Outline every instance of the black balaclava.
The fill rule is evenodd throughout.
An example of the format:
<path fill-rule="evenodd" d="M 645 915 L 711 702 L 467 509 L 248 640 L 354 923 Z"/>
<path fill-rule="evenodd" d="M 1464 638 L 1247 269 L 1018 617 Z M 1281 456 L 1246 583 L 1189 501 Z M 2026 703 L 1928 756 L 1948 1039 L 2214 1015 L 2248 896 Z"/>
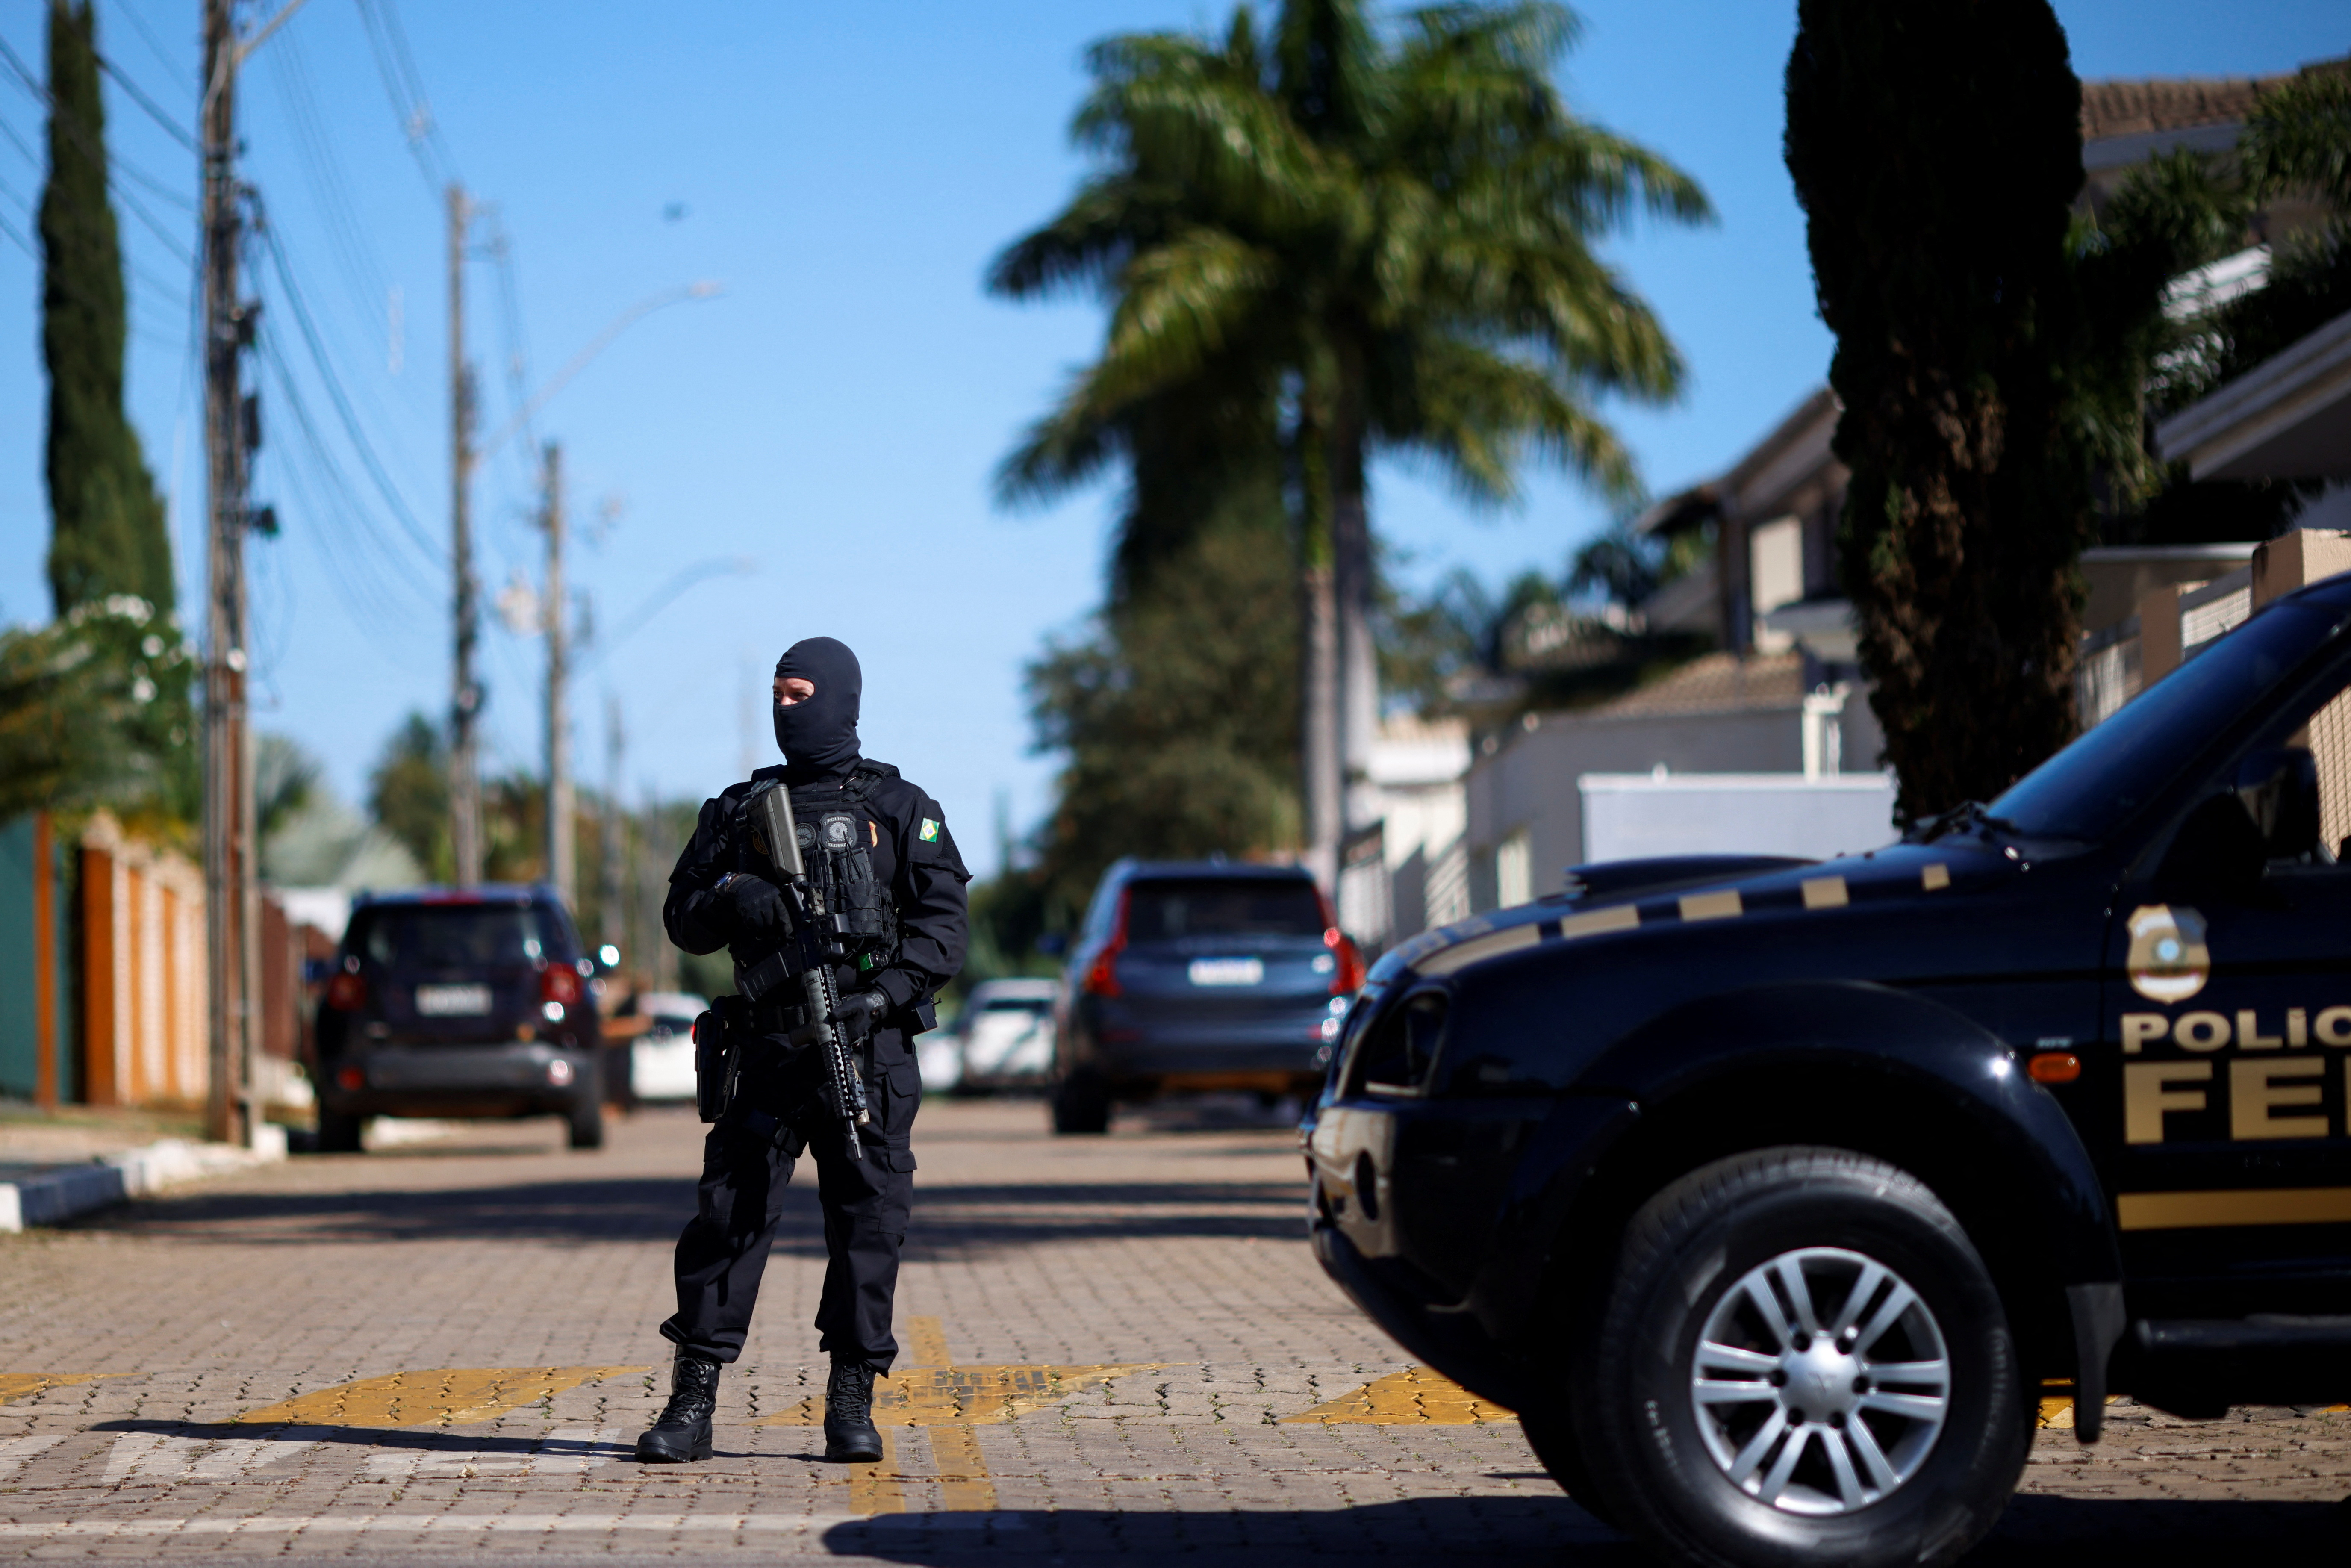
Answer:
<path fill-rule="evenodd" d="M 852 650 L 836 639 L 821 636 L 804 639 L 789 647 L 777 662 L 775 676 L 804 678 L 815 685 L 814 696 L 789 706 L 776 705 L 773 709 L 774 733 L 790 773 L 799 779 L 823 779 L 844 770 L 861 756 L 857 727 L 862 691 L 862 671 Z"/>

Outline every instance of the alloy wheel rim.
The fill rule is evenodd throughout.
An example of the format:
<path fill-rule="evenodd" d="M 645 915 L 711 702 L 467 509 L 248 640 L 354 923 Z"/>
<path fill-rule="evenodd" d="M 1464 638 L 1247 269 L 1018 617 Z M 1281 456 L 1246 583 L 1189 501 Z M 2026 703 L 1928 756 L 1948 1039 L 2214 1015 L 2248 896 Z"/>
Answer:
<path fill-rule="evenodd" d="M 1891 1269 L 1860 1252 L 1833 1247 L 1784 1251 L 1750 1270 L 1718 1300 L 1705 1322 L 1689 1371 L 1695 1416 L 1709 1454 L 1727 1478 L 1750 1497 L 1786 1512 L 1814 1516 L 1844 1515 L 1881 1501 L 1916 1476 L 1939 1438 L 1949 1416 L 1951 1377 L 1948 1347 L 1932 1311 L 1916 1290 Z"/>

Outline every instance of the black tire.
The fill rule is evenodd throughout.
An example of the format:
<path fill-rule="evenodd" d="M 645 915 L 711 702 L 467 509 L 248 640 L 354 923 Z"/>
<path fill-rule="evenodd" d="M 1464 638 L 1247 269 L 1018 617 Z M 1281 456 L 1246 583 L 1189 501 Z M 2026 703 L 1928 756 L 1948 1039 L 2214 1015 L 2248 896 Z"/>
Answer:
<path fill-rule="evenodd" d="M 322 1107 L 319 1109 L 316 1148 L 321 1154 L 362 1153 L 364 1118 L 359 1115 L 334 1112 Z"/>
<path fill-rule="evenodd" d="M 1544 1469 L 1569 1497 L 1604 1523 L 1614 1525 L 1615 1521 L 1599 1492 L 1589 1467 L 1585 1464 L 1572 1418 L 1563 1411 L 1519 1413 L 1522 1432 Z"/>
<path fill-rule="evenodd" d="M 568 1117 L 568 1142 L 570 1148 L 576 1150 L 595 1150 L 604 1146 L 605 1126 L 601 1096 L 591 1093 L 581 1097 L 571 1108 Z"/>
<path fill-rule="evenodd" d="M 2032 1411 L 1999 1292 L 1963 1229 L 1925 1184 L 1886 1162 L 1829 1147 L 1779 1147 L 1719 1160 L 1667 1186 L 1633 1218 L 1599 1319 L 1574 1364 L 1572 1406 L 1580 1448 L 1615 1523 L 1666 1561 L 1702 1568 L 1935 1568 L 1961 1555 L 1993 1526 L 2013 1490 L 2031 1446 Z M 1694 1381 L 1703 1338 L 1708 1372 L 1705 1391 Z"/>
<path fill-rule="evenodd" d="M 1101 1134 L 1108 1132 L 1113 1105 L 1108 1085 L 1091 1074 L 1074 1074 L 1057 1082 L 1051 1101 L 1053 1129 L 1057 1134 Z"/>

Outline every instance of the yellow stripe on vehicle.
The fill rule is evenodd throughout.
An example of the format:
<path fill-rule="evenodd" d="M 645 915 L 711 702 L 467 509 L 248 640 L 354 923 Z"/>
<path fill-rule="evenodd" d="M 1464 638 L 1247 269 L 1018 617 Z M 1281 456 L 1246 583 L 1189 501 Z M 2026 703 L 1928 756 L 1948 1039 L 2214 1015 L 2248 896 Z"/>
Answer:
<path fill-rule="evenodd" d="M 1415 967 L 1425 976 L 1440 977 L 1483 959 L 1537 944 L 1541 939 L 1541 930 L 1538 925 L 1531 923 L 1499 931 L 1447 947 Z"/>
<path fill-rule="evenodd" d="M 1804 908 L 1813 910 L 1844 907 L 1849 904 L 1849 893 L 1845 880 L 1841 874 L 1806 880 L 1801 883 Z"/>
<path fill-rule="evenodd" d="M 1567 916 L 1560 922 L 1562 938 L 1572 939 L 1587 936 L 1635 929 L 1638 927 L 1640 921 L 1637 908 L 1630 904 Z"/>
<path fill-rule="evenodd" d="M 2121 1194 L 2117 1198 L 2118 1226 L 2125 1231 L 2271 1225 L 2351 1223 L 2351 1187 L 2222 1190 Z"/>
<path fill-rule="evenodd" d="M 1738 917 L 1743 915 L 1743 904 L 1740 894 L 1736 889 L 1715 893 L 1697 894 L 1682 895 L 1678 902 L 1680 916 L 1686 922 Z"/>

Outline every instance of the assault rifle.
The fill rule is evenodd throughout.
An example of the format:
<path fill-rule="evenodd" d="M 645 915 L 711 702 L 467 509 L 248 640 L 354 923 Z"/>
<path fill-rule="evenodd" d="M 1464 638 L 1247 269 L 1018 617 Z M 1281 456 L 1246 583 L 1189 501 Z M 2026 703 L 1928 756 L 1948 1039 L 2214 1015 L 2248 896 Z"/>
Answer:
<path fill-rule="evenodd" d="M 848 960 L 848 949 L 839 939 L 838 922 L 825 907 L 824 894 L 807 873 L 788 789 L 778 781 L 754 799 L 754 841 L 763 850 L 785 898 L 789 921 L 782 948 L 742 976 L 746 992 L 755 1002 L 782 980 L 799 979 L 810 1021 L 805 1028 L 808 1038 L 822 1054 L 828 1107 L 840 1116 L 847 1157 L 862 1158 L 858 1129 L 872 1120 L 863 1085 L 845 1041 L 832 1020 L 838 1003 L 831 967 Z M 796 1044 L 803 1031 L 794 1030 Z"/>

